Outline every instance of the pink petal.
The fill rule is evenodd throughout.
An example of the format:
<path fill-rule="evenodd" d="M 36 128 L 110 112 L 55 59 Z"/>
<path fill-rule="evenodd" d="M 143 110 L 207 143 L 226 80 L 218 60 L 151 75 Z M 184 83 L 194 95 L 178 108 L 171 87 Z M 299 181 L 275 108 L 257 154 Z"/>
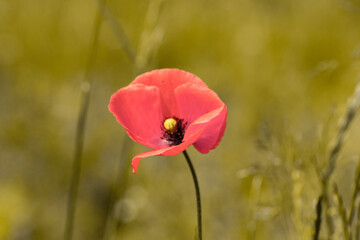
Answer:
<path fill-rule="evenodd" d="M 158 88 L 154 86 L 148 86 L 141 84 L 132 84 L 119 90 L 112 96 L 109 105 L 109 109 L 114 115 L 119 123 L 125 128 L 129 135 L 133 140 L 151 148 L 159 149 L 165 146 L 165 144 L 162 140 L 162 131 L 161 126 L 163 119 L 161 104 L 160 92 Z"/>
<path fill-rule="evenodd" d="M 142 158 L 153 156 L 160 156 L 158 155 L 165 156 L 170 156 L 175 155 L 182 152 L 189 146 L 199 139 L 204 130 L 204 129 L 199 128 L 201 129 L 197 129 L 197 131 L 192 133 L 192 135 L 187 138 L 187 140 L 178 145 L 162 148 L 164 149 L 153 150 L 146 152 L 141 153 L 137 155 L 132 159 L 133 173 L 136 173 L 139 163 Z"/>
<path fill-rule="evenodd" d="M 174 96 L 174 90 L 179 86 L 186 83 L 190 83 L 207 88 L 206 84 L 197 76 L 188 72 L 177 69 L 162 69 L 158 70 L 154 70 L 150 72 L 145 73 L 137 77 L 131 84 L 136 84 L 140 83 L 149 86 L 155 86 L 159 88 L 161 96 L 163 113 L 164 113 L 164 117 L 170 117 L 178 115 L 178 105 Z"/>
<path fill-rule="evenodd" d="M 180 86 L 176 88 L 174 93 L 178 105 L 179 111 L 179 117 L 190 123 L 194 121 L 201 116 L 207 113 L 224 105 L 224 104 L 220 99 L 215 92 L 210 89 L 206 87 L 196 85 L 189 83 Z"/>
<path fill-rule="evenodd" d="M 221 110 L 217 116 L 215 116 L 206 123 L 206 126 L 202 135 L 194 144 L 194 147 L 200 152 L 204 154 L 209 152 L 211 149 L 215 149 L 223 137 L 226 125 L 227 115 L 227 110 L 225 104 L 224 106 Z M 201 124 L 199 124 L 200 126 L 198 127 L 202 127 L 205 123 Z M 192 124 L 194 124 L 198 121 L 196 121 Z"/>
<path fill-rule="evenodd" d="M 185 84 L 180 86 L 175 90 L 175 94 L 179 108 L 180 113 L 180 117 L 187 121 L 189 125 L 186 130 L 184 138 L 185 139 L 195 131 L 201 128 L 205 128 L 205 129 L 202 135 L 194 144 L 195 148 L 202 153 L 206 153 L 217 146 L 223 136 L 226 124 L 227 114 L 227 110 L 225 104 L 220 99 L 217 94 L 208 88 L 201 87 L 191 84 Z"/>

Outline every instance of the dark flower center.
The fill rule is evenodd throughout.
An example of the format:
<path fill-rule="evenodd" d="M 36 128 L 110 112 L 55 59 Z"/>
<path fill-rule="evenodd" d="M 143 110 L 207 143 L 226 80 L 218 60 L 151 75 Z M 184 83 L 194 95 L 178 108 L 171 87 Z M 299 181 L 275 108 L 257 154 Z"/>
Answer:
<path fill-rule="evenodd" d="M 163 139 L 171 146 L 175 145 L 179 145 L 182 141 L 184 137 L 185 132 L 185 128 L 187 124 L 183 119 L 180 119 L 176 117 L 173 117 L 169 118 L 165 118 L 161 127 L 163 131 L 163 133 L 161 139 Z"/>

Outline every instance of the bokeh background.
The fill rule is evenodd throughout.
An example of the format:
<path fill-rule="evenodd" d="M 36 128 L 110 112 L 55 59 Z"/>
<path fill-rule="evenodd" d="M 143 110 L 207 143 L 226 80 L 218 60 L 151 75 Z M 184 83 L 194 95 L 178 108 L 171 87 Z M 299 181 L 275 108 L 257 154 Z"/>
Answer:
<path fill-rule="evenodd" d="M 356 0 L 239 0 L 163 0 L 107 0 L 105 8 L 100 2 L 86 0 L 0 0 L 0 239 L 63 239 L 79 111 L 85 82 L 90 80 L 91 92 L 86 124 L 74 233 L 74 239 L 194 239 L 196 224 L 196 210 L 194 188 L 189 169 L 182 155 L 167 157 L 154 157 L 142 160 L 137 174 L 131 174 L 130 157 L 147 149 L 131 141 L 107 108 L 110 96 L 120 88 L 129 84 L 137 74 L 157 68 L 178 68 L 197 74 L 214 90 L 227 105 L 229 114 L 226 132 L 219 146 L 206 155 L 202 155 L 191 146 L 188 151 L 197 171 L 202 193 L 204 239 L 311 239 L 314 230 L 315 206 L 321 191 L 319 172 L 326 167 L 330 150 L 351 96 L 359 79 L 360 65 L 360 2 Z M 349 211 L 354 185 L 355 170 L 359 162 L 360 120 L 357 116 L 348 132 L 345 144 L 341 151 L 332 180 L 338 184 L 345 208 Z M 344 239 L 336 198 L 331 213 L 336 224 L 335 239 Z M 327 228 L 323 226 L 321 236 L 327 239 Z M 103 15 L 97 15 L 99 6 L 103 6 Z M 98 35 L 94 34 L 100 22 Z"/>

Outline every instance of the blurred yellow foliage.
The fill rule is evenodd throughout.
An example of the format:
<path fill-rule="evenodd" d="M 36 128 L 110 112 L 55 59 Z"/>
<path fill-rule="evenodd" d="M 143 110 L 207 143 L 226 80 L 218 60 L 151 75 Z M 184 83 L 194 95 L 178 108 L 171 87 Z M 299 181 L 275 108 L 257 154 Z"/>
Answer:
<path fill-rule="evenodd" d="M 123 0 L 106 2 L 106 13 L 101 18 L 98 47 L 90 69 L 86 69 L 92 48 L 98 1 L 78 0 L 0 0 L 0 239 L 62 239 L 73 155 L 77 117 L 80 108 L 81 88 L 86 72 L 90 70 L 93 85 L 87 122 L 74 239 L 103 239 L 104 235 L 112 239 L 193 239 L 196 224 L 195 203 L 190 173 L 182 156 L 145 158 L 137 174 L 133 175 L 129 165 L 131 157 L 145 149 L 136 144 L 128 144 L 128 155 L 124 156 L 120 149 L 127 136 L 107 109 L 109 98 L 118 89 L 129 84 L 138 73 L 157 68 L 173 67 L 183 69 L 199 76 L 214 90 L 227 105 L 229 113 L 227 129 L 219 148 L 203 156 L 191 147 L 189 151 L 198 173 L 203 199 L 204 239 L 308 239 L 312 236 L 316 202 L 321 192 L 319 174 L 326 166 L 332 139 L 336 137 L 339 119 L 346 113 L 347 101 L 359 79 L 360 65 L 360 2 L 356 0 L 274 0 L 226 0 L 222 1 L 200 0 L 164 1 L 160 9 L 155 8 L 157 0 Z M 346 208 L 350 207 L 356 167 L 358 163 L 360 133 L 359 118 L 355 118 L 339 157 L 334 175 Z M 113 217 L 118 224 L 113 228 L 109 224 L 108 207 L 112 200 L 115 204 Z M 117 172 L 121 172 L 116 185 L 118 194 L 116 199 L 111 199 Z M 340 224 L 340 216 L 336 208 L 333 219 Z M 340 240 L 343 235 L 340 227 L 336 233 Z M 132 50 L 136 56 L 133 60 L 129 59 Z M 327 233 L 325 226 L 322 233 L 325 237 Z"/>

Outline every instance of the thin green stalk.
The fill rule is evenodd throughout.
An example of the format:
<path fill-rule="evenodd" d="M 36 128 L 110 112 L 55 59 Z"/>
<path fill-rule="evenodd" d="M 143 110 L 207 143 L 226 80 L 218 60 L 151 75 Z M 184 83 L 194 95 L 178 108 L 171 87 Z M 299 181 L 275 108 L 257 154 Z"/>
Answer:
<path fill-rule="evenodd" d="M 81 165 L 83 149 L 85 133 L 86 122 L 89 105 L 90 101 L 92 76 L 92 67 L 95 59 L 98 42 L 98 37 L 100 29 L 101 21 L 100 14 L 98 11 L 95 21 L 93 35 L 93 41 L 90 49 L 90 53 L 87 64 L 86 69 L 85 78 L 84 82 L 82 86 L 82 90 L 81 105 L 78 118 L 76 130 L 75 146 L 72 169 L 70 186 L 69 190 L 64 234 L 64 240 L 73 240 L 73 232 L 74 228 L 75 216 L 77 204 L 77 198 L 80 179 L 81 169 Z"/>
<path fill-rule="evenodd" d="M 335 224 L 333 220 L 333 216 L 331 211 L 330 210 L 332 206 L 332 202 L 330 197 L 329 190 L 326 190 L 322 193 L 324 193 L 323 202 L 323 206 L 325 214 L 325 220 L 328 230 L 328 240 L 332 240 L 334 238 L 335 230 Z M 324 188 L 328 188 L 327 184 Z"/>
<path fill-rule="evenodd" d="M 259 174 L 260 175 L 255 175 L 252 179 L 250 190 L 250 198 L 252 199 L 251 204 L 249 207 L 249 211 L 251 212 L 251 220 L 248 222 L 247 227 L 247 233 L 248 239 L 256 239 L 257 229 L 257 224 L 258 220 L 255 216 L 258 206 L 261 194 L 261 189 L 263 182 L 263 177 Z"/>
<path fill-rule="evenodd" d="M 360 208 L 358 205 L 357 212 L 357 221 L 355 231 L 355 239 L 360 239 Z"/>
<path fill-rule="evenodd" d="M 112 183 L 110 197 L 107 209 L 105 215 L 105 224 L 103 236 L 102 240 L 106 240 L 110 239 L 115 229 L 115 236 L 121 231 L 119 230 L 122 226 L 122 222 L 116 219 L 115 212 L 114 208 L 115 208 L 116 201 L 124 195 L 126 188 L 129 172 L 128 170 L 130 165 L 130 161 L 126 161 L 130 158 L 131 149 L 132 145 L 130 138 L 125 137 L 122 144 L 120 151 L 120 157 L 118 163 L 116 175 L 114 182 Z"/>
<path fill-rule="evenodd" d="M 336 183 L 335 182 L 333 186 L 334 188 L 334 192 L 337 199 L 338 205 L 338 211 L 340 215 L 343 227 L 343 229 L 344 235 L 346 240 L 350 239 L 349 231 L 348 227 L 348 223 L 346 214 L 346 210 L 345 209 L 343 200 L 340 194 Z"/>
<path fill-rule="evenodd" d="M 127 36 L 122 26 L 113 14 L 104 1 L 105 0 L 96 0 L 96 1 L 99 5 L 100 11 L 103 17 L 107 22 L 112 30 L 115 36 L 118 40 L 124 51 L 130 60 L 131 62 L 135 63 L 136 59 L 136 52 L 133 46 Z"/>
<path fill-rule="evenodd" d="M 154 37 L 158 31 L 158 24 L 159 18 L 164 2 L 163 0 L 154 0 L 150 1 L 145 20 L 145 26 L 140 35 L 138 51 L 136 51 L 125 33 L 121 24 L 115 17 L 111 11 L 102 0 L 96 0 L 103 9 L 102 14 L 107 21 L 112 30 L 130 61 L 134 64 L 134 77 L 142 72 L 147 66 L 151 57 L 151 55 L 160 42 L 158 38 Z M 116 201 L 122 198 L 125 192 L 127 179 L 129 175 L 128 170 L 130 163 L 129 159 L 133 142 L 129 138 L 125 138 L 122 143 L 121 150 L 121 154 L 118 165 L 115 179 L 112 185 L 112 189 L 110 195 L 109 205 L 106 211 L 106 219 L 103 237 L 102 240 L 109 240 L 113 234 L 116 236 L 120 234 L 120 230 L 123 225 L 121 220 L 114 218 L 115 211 L 114 210 Z"/>
<path fill-rule="evenodd" d="M 86 119 L 88 107 L 89 105 L 90 87 L 88 84 L 87 87 L 84 87 L 82 95 L 82 102 L 78 120 L 76 133 L 75 148 L 73 164 L 72 169 L 72 175 L 71 180 L 68 197 L 67 212 L 65 227 L 64 240 L 71 240 L 73 236 L 74 223 L 75 217 L 77 197 L 78 190 L 80 177 L 81 167 L 81 163 L 83 148 L 84 136 Z"/>
<path fill-rule="evenodd" d="M 356 172 L 355 181 L 355 185 L 352 197 L 350 212 L 349 216 L 349 220 L 348 220 L 350 228 L 352 225 L 355 214 L 355 209 L 356 201 L 360 188 L 360 161 L 359 161 Z"/>
<path fill-rule="evenodd" d="M 198 240 L 202 240 L 202 217 L 201 206 L 200 189 L 196 174 L 196 173 L 190 158 L 185 149 L 183 152 L 191 172 L 193 179 L 195 187 L 196 198 L 197 208 L 197 223 L 198 227 L 197 230 L 198 236 Z"/>
<path fill-rule="evenodd" d="M 322 217 L 321 219 L 322 213 L 322 200 L 323 196 L 320 196 L 317 202 L 316 208 L 317 218 L 316 218 L 314 227 L 315 229 L 313 240 L 319 240 L 320 229 L 321 227 L 321 223 Z"/>
<path fill-rule="evenodd" d="M 327 223 L 329 231 L 329 239 L 332 239 L 334 231 L 334 224 L 332 218 L 329 214 L 330 203 L 329 192 L 328 186 L 329 186 L 330 179 L 334 171 L 336 166 L 336 162 L 343 146 L 345 137 L 352 122 L 360 106 L 360 84 L 357 85 L 355 92 L 350 99 L 345 117 L 342 121 L 333 147 L 330 152 L 328 160 L 328 165 L 324 172 L 322 176 L 322 191 L 321 196 L 323 196 L 322 201 L 324 201 L 325 210 Z M 316 218 L 320 218 L 319 214 Z"/>

